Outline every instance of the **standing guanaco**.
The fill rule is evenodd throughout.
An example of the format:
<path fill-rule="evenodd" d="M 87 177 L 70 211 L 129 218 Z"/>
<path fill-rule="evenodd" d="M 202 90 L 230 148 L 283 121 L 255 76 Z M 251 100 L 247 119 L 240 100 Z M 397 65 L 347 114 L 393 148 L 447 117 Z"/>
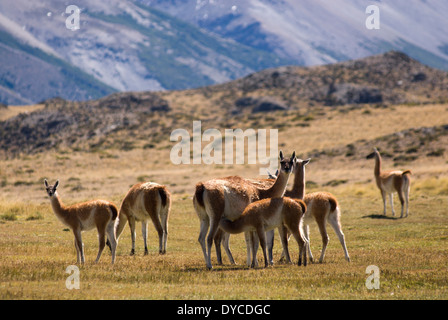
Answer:
<path fill-rule="evenodd" d="M 49 185 L 45 178 L 44 184 L 54 212 L 56 216 L 63 224 L 67 226 L 73 231 L 75 239 L 75 246 L 77 253 L 77 263 L 84 264 L 85 260 L 82 239 L 81 235 L 82 231 L 87 231 L 96 227 L 98 232 L 99 246 L 99 251 L 95 263 L 98 263 L 105 245 L 105 239 L 106 233 L 111 247 L 112 257 L 112 264 L 114 264 L 117 244 L 114 227 L 117 216 L 118 208 L 112 203 L 105 200 L 94 200 L 69 206 L 65 206 L 61 201 L 57 191 L 59 184 L 59 180 L 53 185 Z"/>
<path fill-rule="evenodd" d="M 380 189 L 383 201 L 383 214 L 386 215 L 386 198 L 389 194 L 390 203 L 393 217 L 395 214 L 393 203 L 393 193 L 397 191 L 401 204 L 401 213 L 400 218 L 403 218 L 404 208 L 404 203 L 406 206 L 406 213 L 405 217 L 407 217 L 409 212 L 409 203 L 410 181 L 411 170 L 402 171 L 398 170 L 388 171 L 382 171 L 381 166 L 382 161 L 380 153 L 375 147 L 373 152 L 369 154 L 366 158 L 369 159 L 375 158 L 374 174 L 377 186 Z"/>

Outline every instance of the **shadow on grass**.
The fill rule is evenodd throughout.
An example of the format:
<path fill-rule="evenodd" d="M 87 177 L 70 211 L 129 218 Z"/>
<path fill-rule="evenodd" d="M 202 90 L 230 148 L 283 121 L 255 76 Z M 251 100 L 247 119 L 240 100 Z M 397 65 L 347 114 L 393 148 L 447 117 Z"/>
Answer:
<path fill-rule="evenodd" d="M 389 216 L 382 214 L 369 214 L 371 215 L 366 215 L 361 218 L 365 218 L 378 219 L 393 220 L 397 220 L 401 217 Z"/>
<path fill-rule="evenodd" d="M 216 272 L 237 271 L 244 270 L 249 270 L 249 267 L 235 265 L 237 266 L 230 266 L 216 265 L 215 264 L 211 270 L 207 269 L 205 265 L 204 266 L 196 267 L 186 267 L 181 271 L 193 272 L 197 272 L 197 271 L 201 272 L 205 271 Z"/>
<path fill-rule="evenodd" d="M 245 270 L 249 271 L 252 270 L 268 270 L 272 268 L 287 268 L 291 266 L 297 266 L 297 263 L 285 263 L 279 262 L 267 267 L 263 267 L 264 263 L 259 263 L 258 267 L 252 268 L 249 267 L 244 264 L 238 265 L 227 265 L 225 264 L 221 265 L 215 264 L 211 270 L 208 270 L 205 265 L 203 266 L 188 266 L 183 268 L 182 271 L 193 272 L 200 271 L 198 272 L 203 272 L 204 270 L 212 272 L 229 272 Z M 308 265 L 316 264 L 314 263 L 308 262 Z M 306 268 L 306 266 L 299 266 L 303 268 Z"/>

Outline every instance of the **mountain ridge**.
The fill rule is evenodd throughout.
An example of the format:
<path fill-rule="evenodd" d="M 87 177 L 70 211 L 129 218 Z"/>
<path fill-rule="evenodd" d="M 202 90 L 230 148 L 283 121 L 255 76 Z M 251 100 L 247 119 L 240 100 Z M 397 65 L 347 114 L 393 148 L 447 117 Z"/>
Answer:
<path fill-rule="evenodd" d="M 175 16 L 222 36 L 228 37 L 247 45 L 264 49 L 270 52 L 276 52 L 279 56 L 292 58 L 296 64 L 308 66 L 332 63 L 350 59 L 357 59 L 392 50 L 402 51 L 428 65 L 448 70 L 448 53 L 444 49 L 448 43 L 448 35 L 441 31 L 448 29 L 447 21 L 442 12 L 448 11 L 448 4 L 434 1 L 415 1 L 411 2 L 404 0 L 366 2 L 362 0 L 343 0 L 325 1 L 287 0 L 278 1 L 266 0 L 236 0 L 229 2 L 217 0 L 211 1 L 181 0 L 166 1 L 158 0 L 137 0 L 146 5 L 164 10 Z M 366 9 L 373 4 L 379 13 L 379 29 L 370 30 L 366 28 L 366 21 L 372 13 Z"/>
<path fill-rule="evenodd" d="M 254 49 L 209 33 L 158 10 L 150 8 L 129 0 L 122 1 L 114 0 L 109 2 L 107 6 L 97 1 L 80 0 L 77 4 L 81 9 L 79 29 L 75 31 L 67 30 L 64 20 L 70 17 L 65 11 L 66 7 L 56 0 L 45 0 L 38 3 L 28 0 L 17 0 L 14 5 L 8 2 L 0 2 L 0 11 L 9 17 L 8 21 L 0 19 L 0 42 L 10 51 L 15 48 L 20 48 L 23 58 L 15 59 L 12 54 L 5 56 L 0 65 L 0 86 L 15 91 L 18 96 L 11 96 L 7 90 L 1 90 L 0 101 L 7 104 L 35 103 L 50 98 L 58 96 L 71 100 L 88 100 L 102 97 L 114 91 L 136 91 L 151 90 L 155 91 L 197 87 L 230 80 L 263 68 L 283 64 L 288 61 L 277 57 L 273 54 Z M 42 90 L 27 90 L 28 86 L 42 86 Z M 47 76 L 42 72 L 46 68 L 52 70 L 52 74 Z M 27 68 L 21 68 L 22 61 L 28 61 Z M 82 77 L 82 81 L 69 81 L 77 77 Z M 10 65 L 16 73 L 8 72 Z M 83 86 L 91 90 L 84 93 Z M 31 83 L 26 79 L 39 80 Z"/>
<path fill-rule="evenodd" d="M 448 35 L 440 31 L 448 28 L 447 20 L 442 13 L 448 11 L 448 3 L 431 1 L 414 1 L 411 5 L 405 0 L 375 2 L 381 13 L 381 27 L 377 30 L 368 30 L 365 25 L 367 4 L 361 0 L 336 0 L 329 2 L 312 2 L 301 0 L 236 0 L 229 2 L 218 0 L 209 1 L 183 0 L 164 1 L 152 0 L 111 0 L 106 3 L 96 0 L 79 0 L 76 5 L 81 9 L 79 30 L 73 31 L 66 29 L 67 5 L 57 0 L 17 0 L 13 2 L 6 1 L 0 2 L 0 41 L 3 58 L 0 62 L 0 102 L 12 105 L 34 103 L 57 96 L 70 100 L 82 101 L 99 98 L 115 91 L 180 90 L 224 83 L 267 68 L 291 65 L 312 66 L 357 59 L 397 49 L 432 67 L 448 69 Z"/>
<path fill-rule="evenodd" d="M 279 115 L 300 121 L 296 125 L 304 125 L 313 116 L 307 116 L 325 108 L 369 105 L 384 108 L 397 104 L 414 104 L 446 103 L 448 99 L 448 73 L 428 67 L 399 52 L 390 52 L 385 54 L 362 59 L 316 67 L 280 67 L 261 71 L 227 83 L 180 91 L 115 93 L 100 99 L 81 102 L 73 102 L 62 99 L 46 100 L 44 109 L 14 117 L 0 123 L 0 149 L 6 155 L 30 154 L 51 149 L 90 150 L 153 148 L 163 141 L 168 141 L 168 137 L 173 128 L 190 127 L 192 119 L 200 120 L 212 127 L 231 127 L 237 124 L 247 126 L 259 126 L 261 122 Z M 284 127 L 284 123 L 275 121 L 265 125 Z"/>

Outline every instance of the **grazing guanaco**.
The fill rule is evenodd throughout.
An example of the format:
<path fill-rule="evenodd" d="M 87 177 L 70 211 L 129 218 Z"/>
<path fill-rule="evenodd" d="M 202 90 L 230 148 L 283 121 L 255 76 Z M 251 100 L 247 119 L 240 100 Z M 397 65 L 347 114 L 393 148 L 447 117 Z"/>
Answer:
<path fill-rule="evenodd" d="M 159 254 L 165 254 L 166 250 L 168 233 L 168 221 L 171 204 L 171 195 L 166 186 L 150 182 L 138 183 L 131 187 L 122 202 L 119 213 L 118 220 L 116 227 L 116 239 L 118 240 L 128 220 L 131 232 L 132 247 L 130 255 L 135 255 L 135 225 L 136 221 L 141 221 L 142 225 L 142 232 L 146 256 L 148 254 L 147 241 L 147 220 L 151 219 L 158 234 L 159 238 Z"/>
<path fill-rule="evenodd" d="M 302 256 L 304 265 L 306 266 L 306 239 L 304 236 L 303 223 L 304 213 L 306 210 L 306 205 L 302 200 L 283 197 L 285 198 L 271 198 L 259 200 L 248 205 L 239 218 L 233 221 L 231 221 L 224 217 L 220 220 L 220 226 L 225 232 L 232 233 L 250 232 L 251 235 L 255 231 L 259 239 L 264 254 L 265 267 L 269 266 L 266 251 L 266 236 L 265 232 L 278 227 L 284 252 L 288 260 L 290 260 L 288 247 L 287 234 L 282 226 L 286 226 L 289 231 L 295 238 L 299 246 L 299 254 L 298 265 L 302 265 Z M 251 267 L 255 268 L 256 256 L 255 242 L 252 238 L 252 263 Z"/>
<path fill-rule="evenodd" d="M 386 215 L 386 198 L 389 194 L 390 203 L 393 217 L 395 214 L 393 203 L 393 193 L 397 191 L 401 204 L 401 213 L 400 218 L 403 218 L 404 208 L 404 204 L 406 204 L 406 213 L 405 217 L 407 217 L 409 212 L 409 203 L 410 181 L 410 177 L 411 171 L 409 170 L 402 171 L 398 170 L 388 171 L 382 171 L 381 167 L 382 159 L 379 151 L 374 147 L 374 151 L 365 158 L 370 159 L 375 158 L 374 174 L 377 186 L 380 189 L 383 201 L 384 215 Z"/>
<path fill-rule="evenodd" d="M 193 202 L 195 210 L 200 220 L 200 232 L 198 240 L 202 249 L 207 268 L 212 270 L 211 255 L 211 246 L 218 230 L 220 220 L 223 216 L 230 220 L 235 220 L 240 216 L 248 204 L 261 199 L 270 198 L 282 197 L 285 191 L 286 186 L 294 163 L 295 151 L 290 159 L 284 158 L 281 150 L 280 153 L 280 171 L 277 178 L 270 188 L 259 187 L 238 176 L 234 176 L 221 179 L 214 179 L 197 184 Z M 206 236 L 207 238 L 207 247 L 206 244 Z"/>
<path fill-rule="evenodd" d="M 318 226 L 322 239 L 323 245 L 319 261 L 321 264 L 324 260 L 326 249 L 329 241 L 329 237 L 326 228 L 327 221 L 331 225 L 337 235 L 342 247 L 347 261 L 350 262 L 350 258 L 348 252 L 345 241 L 345 236 L 342 230 L 340 219 L 341 214 L 336 197 L 330 193 L 326 192 L 316 192 L 308 194 L 305 193 L 305 166 L 309 163 L 311 159 L 302 160 L 300 159 L 296 159 L 294 167 L 294 180 L 293 189 L 285 191 L 285 197 L 295 198 L 304 200 L 307 206 L 304 223 L 305 227 L 305 236 L 308 242 L 307 247 L 310 261 L 314 263 L 314 260 L 309 243 L 309 225 L 312 220 L 315 220 Z M 272 252 L 272 247 L 268 249 Z M 269 243 L 273 243 L 272 239 Z M 283 258 L 284 253 L 282 253 Z"/>
<path fill-rule="evenodd" d="M 77 263 L 84 264 L 85 260 L 82 238 L 81 233 L 92 229 L 96 227 L 98 232 L 99 246 L 99 251 L 95 263 L 98 263 L 105 245 L 105 236 L 107 235 L 111 248 L 112 256 L 112 264 L 114 263 L 117 244 L 114 227 L 118 211 L 117 207 L 111 202 L 103 200 L 95 200 L 77 204 L 70 206 L 65 206 L 60 199 L 57 190 L 59 184 L 59 180 L 53 185 L 49 185 L 45 178 L 44 184 L 54 212 L 56 216 L 63 224 L 67 226 L 73 231 L 75 239 L 75 246 L 77 253 Z"/>

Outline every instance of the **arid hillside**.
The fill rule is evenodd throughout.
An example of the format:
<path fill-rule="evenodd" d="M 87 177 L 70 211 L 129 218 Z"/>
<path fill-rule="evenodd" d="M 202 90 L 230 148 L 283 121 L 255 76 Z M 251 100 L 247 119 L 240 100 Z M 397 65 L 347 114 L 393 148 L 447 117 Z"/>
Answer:
<path fill-rule="evenodd" d="M 0 108 L 0 253 L 0 299 L 176 299 L 183 303 L 189 299 L 219 300 L 364 299 L 446 299 L 448 295 L 447 267 L 448 233 L 448 78 L 447 73 L 426 67 L 400 53 L 393 52 L 363 60 L 312 68 L 291 67 L 267 70 L 226 84 L 183 91 L 116 93 L 98 100 L 76 103 L 56 98 L 34 106 Z M 224 253 L 222 266 L 218 266 L 214 248 L 212 255 L 214 271 L 207 270 L 198 240 L 200 225 L 192 200 L 197 182 L 236 174 L 246 178 L 266 178 L 265 166 L 258 157 L 256 164 L 250 164 L 246 156 L 243 163 L 173 163 L 171 155 L 179 141 L 170 141 L 171 132 L 184 128 L 193 142 L 186 154 L 190 159 L 210 146 L 218 146 L 221 141 L 204 139 L 206 130 L 226 136 L 226 129 L 278 129 L 278 143 L 267 150 L 274 161 L 278 154 L 271 151 L 276 147 L 289 157 L 294 150 L 299 158 L 312 158 L 306 169 L 306 192 L 327 191 L 335 196 L 341 209 L 341 221 L 351 261 L 346 262 L 337 236 L 328 225 L 330 241 L 323 263 L 310 263 L 305 267 L 278 262 L 283 249 L 277 231 L 274 249 L 274 267 L 250 269 L 246 267 L 246 248 L 243 234 L 231 236 L 231 248 L 237 264 L 232 266 Z M 44 184 L 46 178 L 51 185 L 59 179 L 58 194 L 66 205 L 93 199 L 105 199 L 120 206 L 130 187 L 139 182 L 154 182 L 165 185 L 172 195 L 167 253 L 159 256 L 157 231 L 148 223 L 148 255 L 144 255 L 141 233 L 137 230 L 135 256 L 129 256 L 132 243 L 129 228 L 125 227 L 118 246 L 116 264 L 110 265 L 108 248 L 98 264 L 93 263 L 98 247 L 97 231 L 83 233 L 87 261 L 81 268 L 81 290 L 67 290 L 65 269 L 76 262 L 73 234 L 54 214 Z M 374 161 L 366 158 L 375 146 L 381 151 L 383 170 L 412 170 L 408 217 L 400 218 L 400 200 L 395 196 L 395 217 L 391 212 L 389 203 L 384 216 L 382 199 L 374 178 Z M 322 247 L 322 238 L 316 224 L 310 223 L 310 247 L 316 259 Z M 366 269 L 373 265 L 380 269 L 380 288 L 373 290 L 366 285 L 369 275 Z M 291 239 L 289 248 L 294 262 L 298 259 L 298 246 Z M 201 121 L 201 134 L 193 135 L 195 121 Z M 196 136 L 202 136 L 202 145 L 193 143 Z M 294 178 L 289 178 L 288 189 L 292 187 Z"/>
<path fill-rule="evenodd" d="M 319 186 L 369 182 L 372 178 L 372 163 L 364 159 L 374 146 L 380 149 L 384 156 L 384 165 L 393 168 L 411 168 L 415 178 L 444 176 L 448 170 L 448 73 L 425 66 L 399 52 L 388 53 L 360 60 L 310 68 L 286 67 L 266 70 L 226 84 L 182 91 L 117 93 L 98 100 L 83 102 L 71 102 L 57 98 L 49 100 L 39 106 L 22 107 L 20 115 L 13 107 L 0 109 L 0 148 L 2 163 L 0 182 L 5 195 L 18 193 L 22 190 L 36 189 L 38 196 L 43 178 L 61 178 L 69 181 L 70 189 L 76 191 L 76 197 L 85 198 L 93 190 L 102 190 L 103 194 L 120 195 L 126 191 L 124 187 L 139 181 L 154 180 L 168 185 L 173 192 L 182 195 L 191 195 L 196 182 L 210 177 L 238 174 L 252 178 L 259 175 L 259 165 L 218 164 L 205 166 L 195 165 L 175 165 L 170 160 L 170 152 L 175 144 L 170 138 L 171 131 L 181 128 L 191 133 L 193 121 L 202 121 L 202 132 L 213 127 L 223 133 L 225 129 L 278 129 L 278 147 L 288 153 L 295 149 L 299 157 L 312 157 L 309 180 Z"/>
<path fill-rule="evenodd" d="M 125 150 L 156 147 L 168 141 L 170 132 L 176 128 L 190 128 L 193 120 L 200 120 L 208 127 L 219 128 L 255 128 L 267 127 L 282 129 L 307 126 L 314 120 L 338 107 L 346 111 L 348 106 L 355 109 L 368 106 L 385 109 L 397 104 L 412 106 L 448 102 L 448 73 L 427 67 L 399 52 L 391 52 L 365 59 L 317 67 L 284 67 L 266 70 L 226 84 L 183 91 L 117 93 L 98 100 L 83 102 L 71 102 L 56 98 L 46 101 L 42 110 L 21 114 L 0 123 L 0 151 L 7 157 L 47 150 L 81 150 L 85 151 L 114 149 Z"/>

